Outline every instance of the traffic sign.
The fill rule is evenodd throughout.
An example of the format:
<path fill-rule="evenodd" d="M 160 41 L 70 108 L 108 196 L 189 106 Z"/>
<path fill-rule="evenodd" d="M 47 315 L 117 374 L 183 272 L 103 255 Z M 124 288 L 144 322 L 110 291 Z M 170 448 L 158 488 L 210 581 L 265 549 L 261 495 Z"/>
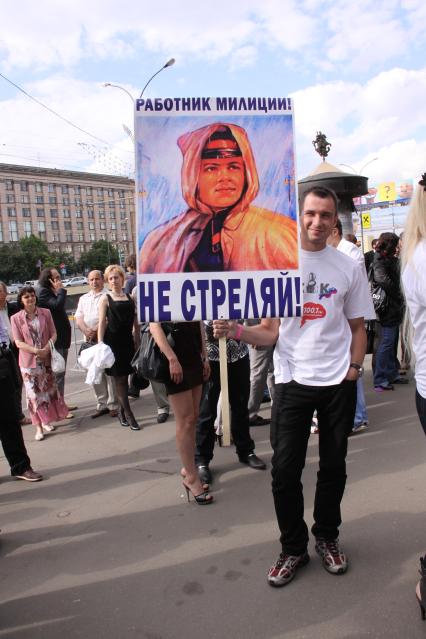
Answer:
<path fill-rule="evenodd" d="M 371 217 L 370 213 L 362 213 L 361 217 L 362 219 L 362 227 L 363 229 L 367 229 L 371 228 Z"/>

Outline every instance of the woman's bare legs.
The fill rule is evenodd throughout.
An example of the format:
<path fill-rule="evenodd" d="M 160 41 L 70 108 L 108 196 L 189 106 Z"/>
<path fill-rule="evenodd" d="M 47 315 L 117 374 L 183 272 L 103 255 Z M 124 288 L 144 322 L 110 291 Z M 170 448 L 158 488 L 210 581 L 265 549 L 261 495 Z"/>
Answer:
<path fill-rule="evenodd" d="M 172 407 L 176 423 L 176 439 L 177 447 L 182 463 L 185 476 L 185 483 L 194 495 L 199 495 L 205 491 L 200 481 L 195 463 L 195 427 L 198 416 L 202 386 L 200 385 L 190 390 L 168 396 Z"/>

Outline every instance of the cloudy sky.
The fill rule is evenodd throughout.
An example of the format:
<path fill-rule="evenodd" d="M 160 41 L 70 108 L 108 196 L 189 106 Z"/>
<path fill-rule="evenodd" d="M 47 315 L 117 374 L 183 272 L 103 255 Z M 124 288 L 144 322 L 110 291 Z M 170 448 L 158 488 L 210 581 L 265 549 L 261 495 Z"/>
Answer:
<path fill-rule="evenodd" d="M 102 87 L 105 82 L 119 84 L 136 98 L 149 77 L 172 56 L 177 62 L 154 79 L 145 96 L 150 97 L 204 96 L 293 96 L 295 106 L 298 177 L 304 177 L 320 162 L 311 145 L 317 131 L 324 131 L 333 145 L 328 160 L 336 165 L 345 164 L 369 176 L 372 182 L 415 178 L 426 170 L 426 3 L 422 0 L 321 0 L 247 0 L 203 2 L 199 0 L 115 1 L 45 0 L 41 3 L 25 0 L 0 0 L 0 73 L 79 128 L 67 124 L 0 77 L 0 162 L 128 174 L 133 166 L 132 144 L 123 126 L 133 129 L 133 112 L 130 97 L 118 89 Z"/>

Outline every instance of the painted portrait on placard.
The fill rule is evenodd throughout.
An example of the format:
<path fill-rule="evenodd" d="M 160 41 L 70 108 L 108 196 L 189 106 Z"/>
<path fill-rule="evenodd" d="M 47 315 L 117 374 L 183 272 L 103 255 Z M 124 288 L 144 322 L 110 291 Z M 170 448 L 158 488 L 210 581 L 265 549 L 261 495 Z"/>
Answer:
<path fill-rule="evenodd" d="M 277 193 L 276 204 L 285 210 L 279 212 L 257 204 L 262 186 L 260 182 L 254 153 L 246 130 L 238 124 L 220 121 L 181 134 L 176 141 L 182 155 L 180 179 L 183 212 L 157 226 L 145 236 L 141 247 L 139 269 L 140 273 L 173 272 L 250 271 L 297 268 L 298 262 L 297 239 L 297 223 L 292 217 L 287 202 L 283 203 Z M 262 192 L 266 195 L 273 185 L 268 183 L 265 175 Z M 283 175 L 282 179 L 291 181 L 292 175 Z M 288 157 L 282 160 L 288 172 Z M 281 169 L 274 166 L 271 177 L 278 179 L 272 175 Z"/>

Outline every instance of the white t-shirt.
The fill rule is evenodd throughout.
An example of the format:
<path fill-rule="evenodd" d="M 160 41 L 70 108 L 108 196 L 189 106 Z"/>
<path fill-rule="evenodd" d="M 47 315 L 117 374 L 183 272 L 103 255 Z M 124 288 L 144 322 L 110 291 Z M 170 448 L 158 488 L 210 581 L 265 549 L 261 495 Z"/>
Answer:
<path fill-rule="evenodd" d="M 404 291 L 414 330 L 413 342 L 412 346 L 416 357 L 415 372 L 416 387 L 419 393 L 422 397 L 426 398 L 426 272 L 426 240 L 422 240 L 417 246 L 415 250 L 411 261 L 404 270 L 402 276 L 402 280 Z"/>
<path fill-rule="evenodd" d="M 328 245 L 324 250 L 313 252 L 300 250 L 304 301 L 302 318 L 283 318 L 281 322 L 278 341 L 274 353 L 274 370 L 276 383 L 286 383 L 292 380 L 310 386 L 327 386 L 341 383 L 345 377 L 349 368 L 352 333 L 347 320 L 364 317 L 369 291 L 366 281 L 361 275 L 357 262 Z"/>
<path fill-rule="evenodd" d="M 358 247 L 344 238 L 342 238 L 336 248 L 343 253 L 356 260 L 365 267 L 365 263 L 363 255 Z"/>
<path fill-rule="evenodd" d="M 337 250 L 347 255 L 351 258 L 355 260 L 361 270 L 361 274 L 365 281 L 369 290 L 369 294 L 366 300 L 366 308 L 363 316 L 367 320 L 376 320 L 376 315 L 373 302 L 371 296 L 370 288 L 368 284 L 368 279 L 366 270 L 364 257 L 363 255 L 357 246 L 343 238 L 342 238 L 337 246 Z"/>

